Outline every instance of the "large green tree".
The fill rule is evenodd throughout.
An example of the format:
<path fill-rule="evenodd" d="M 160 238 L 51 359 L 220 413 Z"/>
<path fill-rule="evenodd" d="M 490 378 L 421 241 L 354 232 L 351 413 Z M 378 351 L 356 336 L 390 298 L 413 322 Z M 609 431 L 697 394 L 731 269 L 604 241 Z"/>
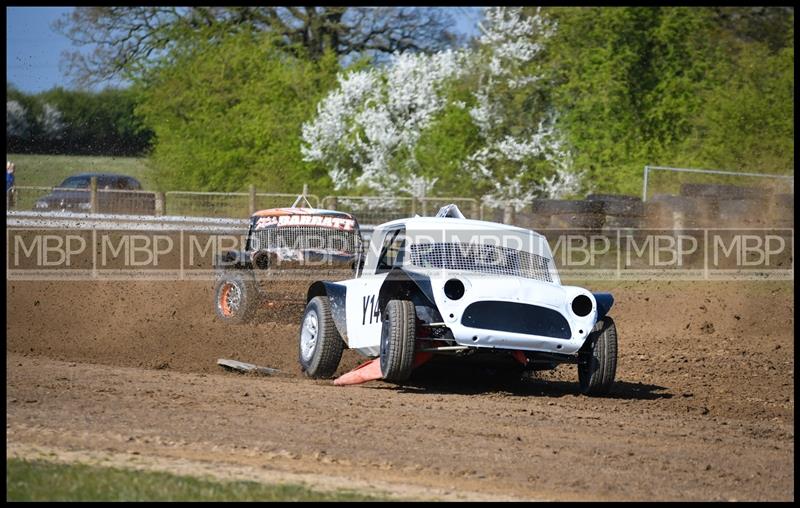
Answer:
<path fill-rule="evenodd" d="M 640 188 L 642 168 L 648 164 L 675 165 L 768 171 L 793 171 L 793 10 L 784 8 L 599 7 L 595 8 L 550 8 L 547 12 L 559 25 L 549 47 L 550 84 L 555 107 L 578 166 L 586 169 L 597 190 L 637 194 Z"/>
<path fill-rule="evenodd" d="M 700 95 L 702 106 L 691 117 L 692 133 L 687 139 L 676 159 L 700 166 L 750 172 L 777 173 L 792 173 L 794 168 L 794 59 L 793 32 L 788 32 L 782 48 L 775 42 L 774 33 L 764 40 L 729 40 L 730 48 L 735 49 L 734 57 L 721 61 L 715 70 L 717 74 L 712 86 Z"/>
<path fill-rule="evenodd" d="M 690 132 L 690 116 L 700 103 L 699 91 L 704 87 L 707 69 L 717 57 L 707 38 L 710 20 L 707 9 L 636 7 L 632 8 L 555 8 L 549 13 L 558 21 L 558 29 L 551 42 L 549 57 L 554 101 L 569 139 L 577 165 L 586 169 L 597 190 L 635 192 L 639 184 L 635 177 L 646 163 L 659 162 L 675 143 L 685 138 Z"/>
<path fill-rule="evenodd" d="M 317 101 L 334 83 L 338 65 L 336 56 L 330 51 L 317 60 L 302 57 L 302 48 L 288 53 L 270 34 L 242 32 L 225 37 L 223 41 L 197 45 L 151 74 L 149 80 L 140 85 L 140 105 L 137 112 L 155 132 L 155 147 L 151 158 L 156 184 L 163 189 L 184 189 L 214 191 L 239 191 L 254 183 L 260 191 L 281 192 L 298 192 L 306 182 L 316 191 L 324 190 L 329 184 L 327 173 L 316 165 L 302 162 L 300 151 L 300 127 L 314 112 Z"/>
<path fill-rule="evenodd" d="M 202 45 L 224 40 L 227 35 L 240 32 L 267 33 L 275 36 L 275 43 L 287 48 L 302 48 L 306 56 L 316 60 L 329 51 L 341 56 L 370 55 L 378 57 L 400 51 L 435 51 L 456 43 L 460 39 L 453 31 L 452 9 L 418 7 L 323 7 L 277 6 L 205 7 L 144 6 L 127 7 L 95 6 L 75 8 L 55 22 L 54 27 L 81 49 L 64 52 L 69 72 L 79 83 L 101 82 L 112 77 L 139 77 L 158 61 L 196 44 Z"/>
<path fill-rule="evenodd" d="M 26 94 L 9 85 L 7 89 L 7 150 L 11 152 L 86 155 L 115 155 L 124 156 L 141 155 L 148 150 L 152 133 L 134 116 L 135 98 L 132 91 L 112 88 L 97 92 L 56 88 L 36 94 Z"/>
<path fill-rule="evenodd" d="M 143 154 L 148 150 L 152 132 L 146 128 L 134 114 L 135 102 L 134 93 L 128 89 L 115 89 L 111 88 L 98 92 L 65 90 L 61 87 L 40 94 L 40 99 L 43 103 L 51 106 L 58 112 L 61 128 L 57 135 L 49 137 L 53 151 L 61 153 L 74 153 L 130 156 Z"/>

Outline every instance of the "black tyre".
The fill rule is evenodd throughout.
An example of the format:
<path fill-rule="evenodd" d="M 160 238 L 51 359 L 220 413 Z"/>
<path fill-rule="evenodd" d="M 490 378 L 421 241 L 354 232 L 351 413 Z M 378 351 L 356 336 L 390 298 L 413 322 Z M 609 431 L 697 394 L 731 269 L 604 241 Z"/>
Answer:
<path fill-rule="evenodd" d="M 615 324 L 612 318 L 605 316 L 596 323 L 585 344 L 579 353 L 578 373 L 581 392 L 586 395 L 594 396 L 607 394 L 612 386 L 615 378 L 617 358 L 617 336 Z"/>
<path fill-rule="evenodd" d="M 219 319 L 226 323 L 233 324 L 242 324 L 251 321 L 260 303 L 260 295 L 255 281 L 250 273 L 245 271 L 230 271 L 221 273 L 216 282 L 214 292 L 214 308 Z"/>
<path fill-rule="evenodd" d="M 406 300 L 390 300 L 386 306 L 382 328 L 380 352 L 380 362 L 383 379 L 392 382 L 401 382 L 407 380 L 413 368 L 415 350 L 416 328 L 416 314 L 413 302 Z"/>
<path fill-rule="evenodd" d="M 313 378 L 330 378 L 338 368 L 345 345 L 336 327 L 331 314 L 329 299 L 325 296 L 316 296 L 307 304 L 300 331 L 299 340 L 299 360 L 302 369 L 306 376 Z"/>

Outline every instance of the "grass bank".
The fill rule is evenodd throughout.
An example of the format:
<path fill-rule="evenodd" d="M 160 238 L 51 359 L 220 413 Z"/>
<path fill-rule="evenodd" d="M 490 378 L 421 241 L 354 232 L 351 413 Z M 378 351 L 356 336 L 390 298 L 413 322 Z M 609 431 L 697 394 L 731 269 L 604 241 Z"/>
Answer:
<path fill-rule="evenodd" d="M 320 492 L 295 484 L 279 484 L 273 485 L 247 481 L 225 481 L 187 476 L 180 476 L 159 472 L 151 472 L 75 464 L 59 464 L 42 461 L 30 461 L 10 458 L 6 464 L 7 501 L 365 501 L 386 499 L 353 491 Z"/>
<path fill-rule="evenodd" d="M 86 172 L 106 172 L 124 174 L 138 179 L 145 189 L 152 189 L 146 158 L 125 157 L 86 156 L 45 155 L 7 154 L 7 160 L 16 163 L 16 186 L 38 186 L 51 187 L 60 183 L 67 177 L 74 174 Z"/>

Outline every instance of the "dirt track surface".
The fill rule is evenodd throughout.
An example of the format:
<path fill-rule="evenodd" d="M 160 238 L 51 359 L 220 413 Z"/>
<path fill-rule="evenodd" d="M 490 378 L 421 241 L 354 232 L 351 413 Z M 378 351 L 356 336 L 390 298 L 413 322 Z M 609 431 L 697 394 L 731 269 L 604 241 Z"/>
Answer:
<path fill-rule="evenodd" d="M 423 366 L 403 388 L 378 382 L 356 387 L 335 387 L 328 381 L 311 381 L 298 376 L 296 335 L 302 307 L 278 303 L 263 313 L 259 324 L 229 327 L 214 320 L 208 283 L 7 282 L 7 438 L 9 445 L 70 451 L 82 450 L 153 459 L 198 461 L 221 469 L 240 467 L 337 478 L 360 485 L 371 482 L 422 489 L 432 497 L 549 499 L 794 500 L 794 478 L 794 300 L 791 283 L 745 282 L 604 283 L 587 286 L 614 292 L 620 352 L 616 386 L 609 398 L 589 398 L 578 395 L 575 366 L 565 366 L 532 380 L 516 381 L 483 366 Z M 224 372 L 214 362 L 221 356 L 281 369 L 277 377 L 253 377 Z M 363 359 L 348 351 L 339 372 L 356 366 Z"/>

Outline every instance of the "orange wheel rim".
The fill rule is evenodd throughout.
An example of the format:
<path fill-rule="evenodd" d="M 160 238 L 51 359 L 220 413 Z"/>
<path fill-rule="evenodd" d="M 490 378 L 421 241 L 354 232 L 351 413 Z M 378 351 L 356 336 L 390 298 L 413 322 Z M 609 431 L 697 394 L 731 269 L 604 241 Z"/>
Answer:
<path fill-rule="evenodd" d="M 220 300 L 219 302 L 221 310 L 224 316 L 230 317 L 233 313 L 230 307 L 229 303 L 229 299 L 231 288 L 231 283 L 226 283 L 223 287 L 220 296 Z"/>

